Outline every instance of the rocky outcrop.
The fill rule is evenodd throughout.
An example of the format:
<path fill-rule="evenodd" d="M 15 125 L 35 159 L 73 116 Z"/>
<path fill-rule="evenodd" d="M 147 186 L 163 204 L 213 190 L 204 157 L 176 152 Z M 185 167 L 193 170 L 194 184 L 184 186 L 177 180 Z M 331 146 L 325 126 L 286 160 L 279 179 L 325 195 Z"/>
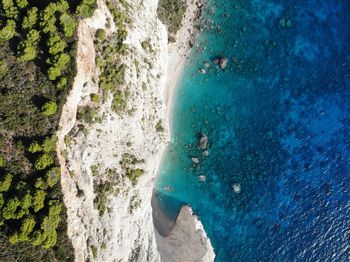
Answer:
<path fill-rule="evenodd" d="M 182 261 L 201 262 L 210 262 L 214 261 L 215 254 L 214 253 L 209 240 L 207 237 L 202 225 L 197 216 L 194 215 L 192 209 L 188 206 L 183 206 L 181 209 L 176 222 L 169 236 L 164 237 L 157 233 L 156 232 L 158 246 L 163 262 L 178 262 Z"/>

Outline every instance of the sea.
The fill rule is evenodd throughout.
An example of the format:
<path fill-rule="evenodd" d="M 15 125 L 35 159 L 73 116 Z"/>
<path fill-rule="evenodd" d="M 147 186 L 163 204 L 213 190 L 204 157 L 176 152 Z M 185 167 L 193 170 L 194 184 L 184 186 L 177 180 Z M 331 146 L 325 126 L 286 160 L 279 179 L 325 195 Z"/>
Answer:
<path fill-rule="evenodd" d="M 207 0 L 200 31 L 197 36 L 188 62 L 176 90 L 171 119 L 171 142 L 166 151 L 156 184 L 161 208 L 169 218 L 175 219 L 182 204 L 189 204 L 201 221 L 214 249 L 217 262 L 294 261 L 350 261 L 350 0 Z M 206 149 L 200 149 L 200 138 L 207 136 Z M 223 68 L 213 62 L 227 58 L 227 65 Z"/>

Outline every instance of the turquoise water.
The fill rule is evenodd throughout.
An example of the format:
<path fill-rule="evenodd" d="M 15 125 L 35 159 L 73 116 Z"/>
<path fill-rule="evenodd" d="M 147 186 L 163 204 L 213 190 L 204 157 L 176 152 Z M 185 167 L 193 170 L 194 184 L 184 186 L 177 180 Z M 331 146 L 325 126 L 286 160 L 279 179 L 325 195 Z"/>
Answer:
<path fill-rule="evenodd" d="M 215 1 L 210 0 L 205 11 L 204 31 L 199 34 L 189 62 L 177 90 L 172 119 L 172 140 L 166 154 L 158 179 L 157 188 L 160 192 L 161 206 L 170 217 L 176 217 L 180 203 L 190 204 L 201 219 L 214 247 L 218 261 L 350 261 L 350 43 L 350 2 L 345 0 L 276 1 L 268 0 Z M 197 146 L 201 134 L 207 135 L 209 156 L 204 156 Z M 223 56 L 229 59 L 227 67 L 222 70 L 212 63 L 214 58 Z M 212 66 L 203 76 L 197 72 L 207 60 Z M 235 183 L 242 187 L 240 193 L 233 192 L 232 187 Z M 196 157 L 201 161 L 197 165 L 192 163 L 191 157 Z M 206 176 L 206 181 L 199 181 L 199 176 Z"/>

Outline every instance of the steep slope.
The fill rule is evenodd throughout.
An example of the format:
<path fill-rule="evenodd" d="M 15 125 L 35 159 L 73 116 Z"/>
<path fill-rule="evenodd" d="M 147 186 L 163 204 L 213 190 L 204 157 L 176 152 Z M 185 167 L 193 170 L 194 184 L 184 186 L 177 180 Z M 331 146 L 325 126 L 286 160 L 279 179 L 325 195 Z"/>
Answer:
<path fill-rule="evenodd" d="M 114 3 L 98 1 L 98 7 L 93 17 L 80 22 L 78 30 L 77 75 L 61 116 L 57 147 L 62 173 L 61 180 L 68 217 L 68 234 L 75 250 L 75 261 L 161 261 L 157 248 L 152 217 L 151 199 L 154 181 L 164 149 L 169 139 L 167 124 L 164 91 L 166 78 L 168 55 L 166 29 L 156 16 L 157 0 L 129 0 L 122 3 Z"/>

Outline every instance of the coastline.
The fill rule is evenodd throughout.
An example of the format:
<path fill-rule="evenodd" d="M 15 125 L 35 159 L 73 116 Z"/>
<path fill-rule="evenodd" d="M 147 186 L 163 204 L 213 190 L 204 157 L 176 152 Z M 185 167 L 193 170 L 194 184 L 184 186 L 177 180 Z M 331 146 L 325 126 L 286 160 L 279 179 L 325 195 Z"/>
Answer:
<path fill-rule="evenodd" d="M 195 214 L 190 206 L 184 205 L 180 208 L 178 216 L 175 221 L 171 219 L 161 210 L 157 197 L 158 193 L 154 188 L 152 198 L 152 213 L 158 250 L 163 261 L 184 261 L 188 260 L 209 262 L 214 261 L 215 254 L 209 238 L 208 238 L 201 222 Z M 182 24 L 175 37 L 175 42 L 168 44 L 168 52 L 167 71 L 165 83 L 164 94 L 166 109 L 166 118 L 169 129 L 169 133 L 171 136 L 171 120 L 175 99 L 176 89 L 180 80 L 191 53 L 191 48 L 194 43 L 202 13 L 204 5 L 203 0 L 189 0 L 187 6 L 182 22 Z M 161 154 L 161 158 L 159 162 L 158 171 L 162 164 L 165 152 L 165 147 Z"/>
<path fill-rule="evenodd" d="M 166 113 L 168 120 L 169 125 L 171 128 L 171 114 L 175 101 L 174 97 L 178 83 L 182 76 L 183 71 L 189 58 L 190 53 L 191 51 L 190 42 L 194 43 L 194 39 L 198 30 L 195 28 L 199 21 L 201 17 L 202 9 L 204 5 L 203 1 L 199 0 L 192 0 L 188 1 L 186 10 L 182 21 L 182 25 L 178 31 L 176 35 L 176 41 L 168 44 L 168 54 L 167 77 L 165 85 L 165 93 L 164 95 L 166 103 Z"/>

